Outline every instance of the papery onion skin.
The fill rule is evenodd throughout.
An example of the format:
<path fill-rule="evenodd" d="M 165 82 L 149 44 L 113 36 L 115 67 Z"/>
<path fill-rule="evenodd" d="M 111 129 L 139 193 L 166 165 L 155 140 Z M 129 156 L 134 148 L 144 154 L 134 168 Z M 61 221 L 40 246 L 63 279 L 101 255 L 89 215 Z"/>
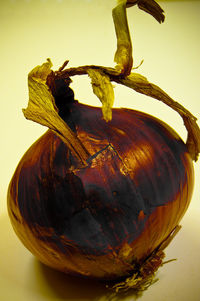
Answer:
<path fill-rule="evenodd" d="M 149 115 L 137 111 L 125 109 L 113 109 L 113 116 L 111 121 L 107 123 L 102 119 L 101 109 L 84 105 L 77 102 L 71 105 L 70 112 L 65 119 L 76 132 L 78 137 L 91 155 L 88 161 L 88 167 L 81 169 L 76 169 L 76 160 L 61 140 L 50 129 L 30 147 L 21 160 L 11 181 L 8 192 L 8 211 L 14 230 L 23 243 L 40 261 L 49 266 L 67 273 L 101 279 L 114 279 L 128 274 L 133 268 L 134 264 L 140 264 L 173 230 L 178 225 L 188 206 L 192 195 L 194 180 L 193 164 L 185 144 L 171 128 L 161 121 Z"/>

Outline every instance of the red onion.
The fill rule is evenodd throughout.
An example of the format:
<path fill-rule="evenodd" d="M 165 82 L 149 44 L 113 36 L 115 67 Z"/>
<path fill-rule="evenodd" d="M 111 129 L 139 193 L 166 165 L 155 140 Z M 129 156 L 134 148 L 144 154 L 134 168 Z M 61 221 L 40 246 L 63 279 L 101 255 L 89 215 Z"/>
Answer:
<path fill-rule="evenodd" d="M 164 255 L 163 251 L 179 229 L 179 223 L 190 203 L 194 181 L 193 165 L 192 160 L 197 160 L 200 149 L 200 131 L 196 123 L 196 118 L 182 106 L 171 98 L 157 86 L 148 82 L 146 78 L 136 73 L 132 73 L 132 48 L 126 16 L 126 7 L 135 5 L 153 15 L 160 23 L 164 21 L 163 11 L 155 1 L 146 4 L 138 1 L 121 1 L 113 11 L 113 15 L 118 42 L 115 56 L 116 68 L 111 68 L 92 65 L 62 70 L 67 66 L 68 61 L 56 72 L 52 72 L 50 61 L 32 70 L 29 76 L 29 106 L 24 112 L 25 117 L 51 128 L 30 147 L 21 160 L 14 174 L 8 189 L 8 211 L 14 230 L 25 246 L 43 263 L 53 268 L 73 275 L 106 280 L 115 280 L 130 276 L 126 281 L 119 284 L 116 289 L 132 287 L 141 289 L 150 283 L 156 271 L 163 261 Z M 128 86 L 134 90 L 162 101 L 180 114 L 188 131 L 187 140 L 185 144 L 175 131 L 159 119 L 138 111 L 127 109 L 111 109 L 114 96 L 111 81 Z M 75 100 L 73 91 L 69 87 L 71 75 L 87 74 L 91 77 L 94 93 L 102 100 L 104 120 L 100 108 L 84 105 Z"/>
<path fill-rule="evenodd" d="M 16 233 L 27 248 L 44 263 L 59 270 L 69 273 L 104 279 L 114 279 L 120 276 L 128 275 L 133 269 L 133 265 L 138 264 L 143 261 L 165 240 L 178 224 L 186 210 L 191 198 L 193 186 L 193 170 L 192 161 L 185 145 L 178 135 L 168 126 L 161 121 L 151 116 L 137 111 L 125 109 L 113 109 L 113 119 L 107 124 L 101 117 L 101 109 L 84 105 L 74 101 L 67 113 L 68 124 L 76 128 L 77 135 L 91 155 L 88 160 L 88 166 L 81 169 L 74 169 L 75 160 L 64 143 L 50 130 L 37 140 L 25 154 L 17 167 L 9 188 L 8 197 L 9 214 Z"/>

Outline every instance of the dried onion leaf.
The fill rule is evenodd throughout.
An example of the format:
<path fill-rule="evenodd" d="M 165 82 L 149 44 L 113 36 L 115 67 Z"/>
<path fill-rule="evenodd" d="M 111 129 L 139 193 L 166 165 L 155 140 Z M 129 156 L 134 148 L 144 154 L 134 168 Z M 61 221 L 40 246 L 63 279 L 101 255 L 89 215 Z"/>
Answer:
<path fill-rule="evenodd" d="M 130 7 L 135 5 L 137 4 L 140 9 L 151 15 L 160 23 L 164 22 L 165 18 L 163 9 L 160 6 L 156 1 L 152 0 L 127 0 L 127 2 L 126 7 Z"/>
<path fill-rule="evenodd" d="M 186 109 L 180 104 L 172 99 L 169 95 L 156 85 L 148 81 L 147 78 L 137 73 L 131 73 L 128 77 L 124 78 L 118 78 L 116 81 L 119 83 L 131 88 L 140 93 L 144 94 L 160 101 L 164 103 L 170 107 L 174 110 L 183 118 L 184 124 L 188 132 L 187 140 L 186 145 L 191 156 L 193 160 L 197 161 L 200 150 L 200 130 L 196 122 L 197 118 L 194 116 Z"/>
<path fill-rule="evenodd" d="M 36 67 L 29 73 L 28 78 L 29 98 L 28 107 L 22 110 L 24 114 L 25 118 L 29 119 L 42 125 L 46 126 L 58 135 L 69 148 L 73 154 L 77 157 L 81 164 L 81 165 L 86 166 L 87 164 L 86 160 L 88 159 L 89 155 L 79 139 L 78 139 L 74 133 L 62 119 L 58 114 L 58 110 L 55 104 L 54 98 L 51 93 L 46 83 L 47 78 L 50 74 L 52 72 L 51 68 L 52 64 L 49 58 L 46 63 Z"/>
<path fill-rule="evenodd" d="M 99 98 L 102 103 L 102 109 L 103 117 L 107 122 L 111 120 L 112 118 L 112 108 L 114 101 L 114 91 L 113 86 L 111 83 L 109 76 L 105 74 L 100 70 L 94 69 L 88 69 L 87 73 L 91 79 L 91 82 L 94 94 Z"/>
<path fill-rule="evenodd" d="M 128 24 L 126 10 L 126 0 L 121 0 L 123 1 L 118 1 L 119 3 L 113 10 L 112 12 L 115 29 L 117 40 L 117 49 L 114 58 L 114 60 L 117 64 L 115 68 L 120 71 L 121 74 L 125 76 L 130 74 L 133 65 L 132 50 L 132 45 Z"/>

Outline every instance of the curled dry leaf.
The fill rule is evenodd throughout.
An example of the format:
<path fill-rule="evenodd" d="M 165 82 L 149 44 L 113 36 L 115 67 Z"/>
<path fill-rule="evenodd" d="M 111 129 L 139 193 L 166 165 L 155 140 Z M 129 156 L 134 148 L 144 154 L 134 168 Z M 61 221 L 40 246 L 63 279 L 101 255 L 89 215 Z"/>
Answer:
<path fill-rule="evenodd" d="M 188 135 L 186 143 L 189 152 L 193 160 L 197 161 L 200 150 L 200 130 L 196 122 L 197 118 L 194 116 L 186 109 L 180 104 L 172 99 L 169 95 L 156 85 L 151 83 L 143 76 L 137 73 L 131 73 L 129 76 L 123 79 L 118 77 L 117 82 L 131 88 L 140 93 L 144 94 L 153 98 L 161 101 L 170 107 L 174 110 L 183 118 L 184 124 L 188 132 Z"/>
<path fill-rule="evenodd" d="M 132 50 L 132 44 L 127 20 L 126 7 L 126 0 L 119 1 L 119 4 L 114 8 L 112 12 L 115 29 L 117 40 L 117 49 L 114 57 L 114 61 L 117 63 L 116 68 L 116 69 L 120 71 L 121 75 L 125 76 L 130 74 L 133 65 Z"/>
<path fill-rule="evenodd" d="M 75 68 L 70 68 L 65 70 L 61 72 L 57 72 L 56 75 L 58 77 L 68 78 L 70 76 L 88 74 L 88 70 L 98 71 L 98 72 L 108 76 L 111 79 L 109 80 L 126 86 L 140 93 L 158 100 L 164 103 L 170 107 L 178 113 L 182 117 L 183 121 L 188 133 L 186 144 L 189 152 L 193 160 L 197 161 L 200 150 L 200 131 L 199 127 L 197 123 L 197 118 L 191 114 L 188 110 L 179 103 L 175 101 L 165 92 L 161 88 L 154 84 L 149 82 L 147 78 L 142 75 L 138 73 L 131 73 L 130 75 L 123 77 L 121 75 L 115 68 L 91 65 L 91 66 L 86 65 Z"/>
<path fill-rule="evenodd" d="M 165 18 L 163 9 L 162 9 L 158 3 L 153 0 L 127 0 L 127 2 L 126 7 L 130 7 L 137 4 L 140 9 L 146 12 L 151 15 L 160 23 L 164 22 Z"/>
<path fill-rule="evenodd" d="M 47 76 L 52 72 L 55 77 L 69 78 L 69 76 L 87 74 L 91 77 L 93 90 L 102 102 L 103 117 L 107 121 L 111 120 L 112 116 L 112 108 L 114 100 L 114 93 L 111 81 L 117 82 L 133 89 L 138 92 L 146 95 L 161 101 L 176 111 L 183 118 L 184 124 L 188 132 L 186 144 L 192 159 L 196 161 L 200 152 L 200 130 L 197 124 L 196 119 L 191 113 L 180 104 L 172 99 L 169 95 L 156 85 L 150 82 L 143 76 L 137 73 L 131 73 L 133 63 L 132 54 L 132 46 L 127 19 L 126 8 L 136 4 L 142 9 L 154 16 L 160 23 L 164 21 L 163 9 L 153 0 L 118 0 L 118 4 L 113 10 L 113 19 L 115 27 L 117 39 L 117 50 L 115 54 L 115 60 L 117 64 L 116 68 L 91 65 L 77 67 L 63 70 L 67 64 L 68 60 L 55 74 L 51 69 L 52 64 L 49 60 L 41 66 L 38 66 L 31 71 L 28 78 L 29 90 L 29 102 L 27 110 L 23 110 L 25 117 L 48 127 L 59 135 L 63 141 L 67 144 L 69 148 L 76 156 L 83 165 L 87 165 L 87 161 L 89 154 L 80 141 L 58 114 L 54 99 L 46 83 Z"/>
<path fill-rule="evenodd" d="M 112 108 L 114 101 L 114 90 L 110 80 L 109 76 L 105 74 L 100 70 L 94 69 L 88 69 L 87 73 L 91 79 L 91 82 L 94 94 L 99 98 L 102 104 L 102 109 L 103 117 L 107 122 L 111 120 L 112 118 Z"/>
<path fill-rule="evenodd" d="M 84 166 L 87 165 L 86 161 L 89 155 L 85 148 L 75 134 L 61 118 L 58 114 L 58 110 L 55 103 L 54 99 L 46 83 L 48 75 L 52 72 L 51 68 L 52 64 L 49 58 L 46 63 L 36 67 L 29 73 L 28 78 L 29 98 L 28 107 L 25 109 L 23 109 L 24 116 L 28 119 L 38 123 L 47 127 L 57 134 L 79 160 L 80 164 Z"/>
<path fill-rule="evenodd" d="M 160 23 L 164 22 L 165 17 L 163 10 L 158 3 L 153 0 L 118 0 L 117 5 L 112 12 L 115 29 L 117 40 L 117 49 L 113 60 L 117 63 L 116 70 L 120 71 L 121 75 L 126 76 L 130 74 L 132 69 L 133 64 L 132 49 L 132 44 L 129 29 L 127 18 L 126 8 L 133 6 L 137 4 L 140 9 L 150 14 Z"/>

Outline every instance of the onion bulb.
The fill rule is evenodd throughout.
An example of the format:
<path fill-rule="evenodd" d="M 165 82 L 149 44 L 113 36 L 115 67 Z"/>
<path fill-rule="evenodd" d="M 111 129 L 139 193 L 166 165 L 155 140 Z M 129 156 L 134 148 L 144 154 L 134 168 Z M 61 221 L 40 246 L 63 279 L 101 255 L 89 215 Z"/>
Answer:
<path fill-rule="evenodd" d="M 115 56 L 117 64 L 117 68 L 109 68 L 98 66 L 85 66 L 64 70 L 68 61 L 56 72 L 51 71 L 51 61 L 33 69 L 29 75 L 29 103 L 27 109 L 23 110 L 25 117 L 50 128 L 26 152 L 19 163 L 8 188 L 8 211 L 15 232 L 25 246 L 44 264 L 68 274 L 103 280 L 115 280 L 127 277 L 126 285 L 120 283 L 117 289 L 124 287 L 133 280 L 134 285 L 139 287 L 143 284 L 148 283 L 162 262 L 164 255 L 163 251 L 179 228 L 179 223 L 187 209 L 191 199 L 194 182 L 193 160 L 197 160 L 200 149 L 200 133 L 195 117 L 178 103 L 172 100 L 166 93 L 139 74 L 131 72 L 132 66 L 132 58 L 130 54 L 123 58 L 120 43 L 121 34 L 130 43 L 125 11 L 125 1 L 121 1 L 113 12 L 116 28 L 119 48 Z M 188 138 L 185 144 L 174 130 L 162 121 L 145 113 L 123 108 L 112 108 L 113 100 L 113 92 L 112 81 L 129 87 L 137 91 L 162 101 L 180 114 L 188 131 Z M 93 92 L 102 100 L 102 109 L 82 104 L 74 99 L 74 94 L 70 87 L 70 75 L 88 74 L 92 81 Z M 123 18 L 126 34 L 120 32 L 124 27 L 119 25 L 121 13 Z M 164 11 L 159 11 L 156 20 L 164 20 L 160 15 Z M 129 0 L 129 7 L 134 4 Z"/>
<path fill-rule="evenodd" d="M 25 154 L 17 167 L 9 188 L 8 197 L 9 214 L 15 230 L 26 247 L 44 263 L 52 267 L 68 273 L 103 279 L 112 279 L 129 274 L 135 265 L 143 261 L 165 240 L 178 224 L 189 204 L 193 188 L 193 166 L 192 161 L 185 145 L 178 135 L 168 126 L 158 119 L 143 113 L 129 109 L 113 109 L 113 118 L 108 124 L 101 117 L 101 109 L 74 102 L 70 107 L 70 115 L 66 107 L 68 124 L 75 128 L 77 135 L 91 155 L 88 161 L 88 166 L 80 169 L 76 167 L 76 159 L 58 136 L 49 130 L 37 140 Z"/>

